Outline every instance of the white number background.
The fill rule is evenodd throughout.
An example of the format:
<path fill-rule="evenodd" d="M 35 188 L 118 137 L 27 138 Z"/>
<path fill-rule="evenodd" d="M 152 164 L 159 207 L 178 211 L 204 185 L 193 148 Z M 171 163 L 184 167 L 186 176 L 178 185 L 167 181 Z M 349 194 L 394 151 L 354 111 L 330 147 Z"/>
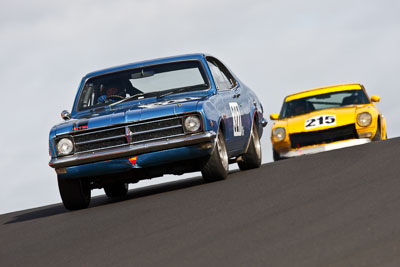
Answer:
<path fill-rule="evenodd" d="M 331 126 L 336 125 L 336 115 L 319 115 L 306 120 L 305 123 L 305 127 L 306 129 L 310 129 L 318 127 L 327 126 Z"/>

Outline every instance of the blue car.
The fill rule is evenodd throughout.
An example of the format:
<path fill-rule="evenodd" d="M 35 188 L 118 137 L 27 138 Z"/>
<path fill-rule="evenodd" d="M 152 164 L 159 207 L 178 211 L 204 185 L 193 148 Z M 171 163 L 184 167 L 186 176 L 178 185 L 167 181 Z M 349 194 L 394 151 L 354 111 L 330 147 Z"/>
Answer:
<path fill-rule="evenodd" d="M 87 74 L 81 81 L 71 112 L 64 111 L 60 114 L 65 121 L 53 127 L 49 133 L 50 159 L 49 165 L 54 168 L 57 174 L 60 194 L 65 207 L 70 210 L 86 208 L 90 202 L 92 188 L 103 188 L 108 197 L 119 198 L 127 194 L 128 184 L 168 174 L 182 174 L 188 172 L 201 171 L 204 180 L 209 182 L 226 179 L 229 169 L 229 164 L 237 163 L 242 171 L 261 166 L 261 149 L 260 140 L 263 130 L 267 123 L 263 116 L 263 108 L 255 93 L 245 85 L 223 64 L 215 57 L 203 54 L 187 55 L 151 60 L 114 67 Z"/>

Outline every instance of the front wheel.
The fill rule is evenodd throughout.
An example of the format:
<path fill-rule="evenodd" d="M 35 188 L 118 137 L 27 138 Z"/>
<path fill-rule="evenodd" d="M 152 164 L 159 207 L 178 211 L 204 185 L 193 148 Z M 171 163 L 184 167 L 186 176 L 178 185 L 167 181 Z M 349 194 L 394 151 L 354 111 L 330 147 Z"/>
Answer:
<path fill-rule="evenodd" d="M 261 151 L 261 146 L 260 139 L 258 133 L 257 128 L 255 123 L 253 123 L 253 127 L 251 137 L 250 143 L 247 152 L 243 155 L 242 156 L 242 161 L 238 161 L 238 165 L 241 171 L 242 170 L 246 170 L 255 168 L 259 168 L 261 165 L 262 154 Z"/>
<path fill-rule="evenodd" d="M 89 183 L 87 180 L 81 178 L 79 179 L 62 179 L 58 177 L 58 183 L 60 195 L 62 199 L 64 205 L 66 209 L 71 210 L 75 210 L 87 208 L 89 205 L 91 197 L 91 191 Z"/>
<path fill-rule="evenodd" d="M 210 157 L 205 165 L 201 171 L 204 181 L 211 182 L 225 179 L 227 177 L 229 169 L 229 162 L 225 142 L 224 135 L 220 132 L 217 137 L 216 143 Z"/>
<path fill-rule="evenodd" d="M 276 161 L 282 160 L 284 158 L 281 158 L 280 154 L 273 149 L 273 160 Z"/>
<path fill-rule="evenodd" d="M 377 130 L 373 139 L 371 140 L 374 141 L 380 141 L 382 139 L 381 135 L 381 131 L 380 126 L 378 123 Z"/>

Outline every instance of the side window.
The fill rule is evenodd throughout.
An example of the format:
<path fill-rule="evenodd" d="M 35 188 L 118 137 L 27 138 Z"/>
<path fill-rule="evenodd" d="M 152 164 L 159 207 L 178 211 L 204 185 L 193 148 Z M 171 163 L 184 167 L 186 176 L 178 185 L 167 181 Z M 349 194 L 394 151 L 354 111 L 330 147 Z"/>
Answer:
<path fill-rule="evenodd" d="M 235 80 L 231 74 L 224 65 L 217 60 L 213 58 L 208 58 L 207 60 L 213 76 L 218 89 L 230 89 L 236 86 L 237 84 L 236 80 Z"/>
<path fill-rule="evenodd" d="M 215 84 L 216 82 L 217 89 L 221 90 L 222 89 L 227 89 L 228 87 L 227 81 L 226 80 L 221 72 L 214 62 L 207 61 L 214 79 Z"/>
<path fill-rule="evenodd" d="M 231 89 L 237 85 L 237 83 L 235 79 L 234 79 L 232 75 L 228 70 L 223 64 L 219 62 L 219 68 L 227 81 L 228 85 L 228 88 Z"/>
<path fill-rule="evenodd" d="M 82 91 L 78 105 L 79 109 L 84 109 L 94 105 L 94 96 L 95 92 L 93 84 L 90 83 L 89 85 L 88 83 Z"/>

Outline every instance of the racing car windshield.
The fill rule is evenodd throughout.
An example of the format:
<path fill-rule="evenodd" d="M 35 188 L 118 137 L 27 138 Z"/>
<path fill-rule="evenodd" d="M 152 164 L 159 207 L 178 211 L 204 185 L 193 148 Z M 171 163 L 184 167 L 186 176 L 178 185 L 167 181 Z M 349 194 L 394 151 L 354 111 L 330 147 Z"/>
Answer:
<path fill-rule="evenodd" d="M 209 82 L 200 61 L 196 60 L 190 60 L 188 61 L 183 61 L 146 66 L 98 76 L 87 80 L 80 94 L 76 110 L 80 111 L 110 105 L 115 105 L 123 102 L 151 97 L 168 95 L 187 91 L 204 90 L 209 88 Z"/>
<path fill-rule="evenodd" d="M 280 115 L 280 118 L 284 118 L 308 113 L 314 111 L 333 108 L 338 108 L 350 105 L 370 104 L 369 100 L 363 90 L 348 90 L 346 91 L 334 92 L 307 97 L 293 100 L 292 101 L 284 102 Z"/>

